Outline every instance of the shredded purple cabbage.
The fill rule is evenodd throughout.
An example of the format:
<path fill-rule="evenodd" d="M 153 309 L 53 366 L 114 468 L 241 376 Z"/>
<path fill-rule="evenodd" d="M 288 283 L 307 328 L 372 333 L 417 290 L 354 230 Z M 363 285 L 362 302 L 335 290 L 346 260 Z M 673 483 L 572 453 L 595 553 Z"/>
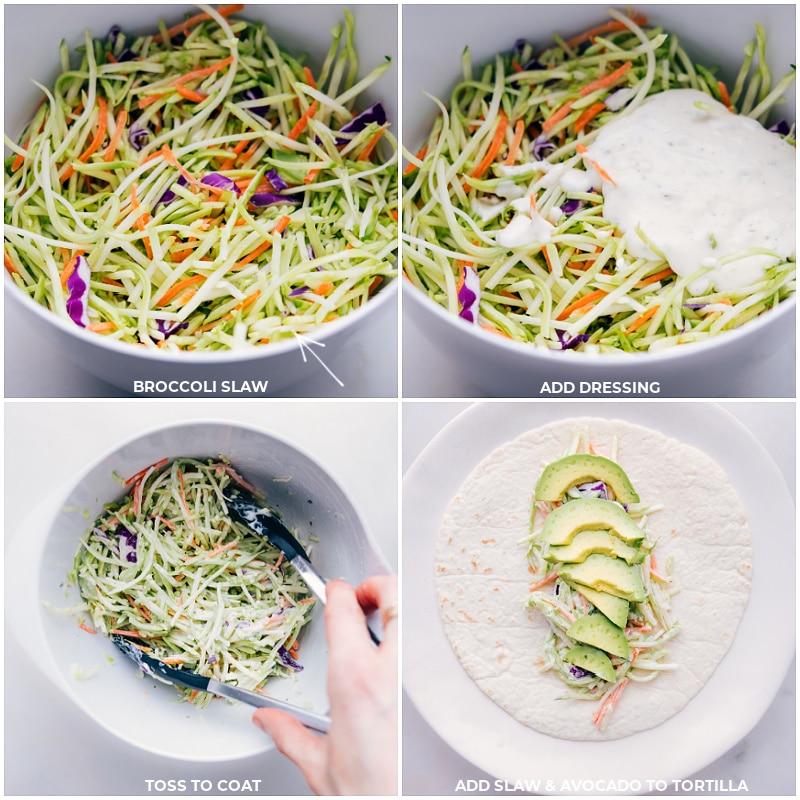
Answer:
<path fill-rule="evenodd" d="M 301 671 L 304 669 L 290 654 L 282 644 L 277 651 L 277 660 L 285 666 L 295 671 Z"/>
<path fill-rule="evenodd" d="M 684 303 L 682 307 L 696 310 L 704 308 L 704 307 L 709 304 L 705 303 Z"/>
<path fill-rule="evenodd" d="M 134 123 L 130 128 L 128 137 L 130 143 L 134 150 L 139 151 L 148 143 L 150 136 L 150 131 L 146 128 L 142 127 L 138 123 Z"/>
<path fill-rule="evenodd" d="M 265 173 L 265 177 L 276 191 L 280 192 L 288 188 L 288 184 L 273 167 Z"/>
<path fill-rule="evenodd" d="M 783 119 L 781 119 L 769 128 L 769 132 L 773 132 L 778 134 L 781 136 L 785 136 L 789 134 L 791 128 L 787 121 Z"/>
<path fill-rule="evenodd" d="M 352 134 L 357 133 L 363 130 L 371 123 L 375 123 L 380 126 L 386 124 L 386 116 L 384 108 L 380 102 L 376 102 L 371 106 L 363 111 L 339 129 L 338 133 L 345 133 Z M 337 147 L 347 142 L 352 137 L 336 137 L 336 143 Z"/>
<path fill-rule="evenodd" d="M 88 302 L 91 272 L 88 262 L 85 257 L 79 256 L 76 261 L 76 265 L 74 270 L 67 280 L 68 298 L 66 302 L 66 310 L 72 321 L 79 326 L 85 328 L 89 324 L 88 313 Z"/>
<path fill-rule="evenodd" d="M 262 99 L 266 96 L 260 86 L 257 85 L 244 91 L 241 96 L 241 100 L 257 100 Z M 257 115 L 264 117 L 270 108 L 267 104 L 262 106 L 253 106 L 248 108 L 247 110 Z"/>
<path fill-rule="evenodd" d="M 232 191 L 240 195 L 241 190 L 232 179 L 215 172 L 207 173 L 201 180 L 201 183 L 210 186 L 221 189 L 224 191 Z"/>
<path fill-rule="evenodd" d="M 581 208 L 584 204 L 582 200 L 571 198 L 566 201 L 561 207 L 562 212 L 566 215 L 569 216 L 573 214 Z"/>
<path fill-rule="evenodd" d="M 544 160 L 547 151 L 555 149 L 555 145 L 549 140 L 545 134 L 542 134 L 536 138 L 532 144 L 532 154 L 535 159 L 539 161 Z"/>
<path fill-rule="evenodd" d="M 473 324 L 477 324 L 478 320 L 478 315 L 480 292 L 480 279 L 475 269 L 469 266 L 464 266 L 462 273 L 463 281 L 458 293 L 458 301 L 461 308 L 459 312 L 458 316 Z"/>
<path fill-rule="evenodd" d="M 592 496 L 596 496 L 600 499 L 607 500 L 608 496 L 607 488 L 604 482 L 602 482 L 581 484 L 576 487 L 580 494 L 588 493 Z"/>
<path fill-rule="evenodd" d="M 119 536 L 120 558 L 130 563 L 137 563 L 137 544 L 138 538 L 136 534 L 131 532 L 122 525 L 116 531 L 117 538 Z"/>
<path fill-rule="evenodd" d="M 589 334 L 578 334 L 571 338 L 569 338 L 561 329 L 555 329 L 560 343 L 560 349 L 565 350 L 574 349 L 579 345 L 589 340 L 590 336 Z"/>
<path fill-rule="evenodd" d="M 171 328 L 166 320 L 156 320 L 158 331 L 163 334 L 165 340 L 180 330 L 188 328 L 189 322 L 176 323 Z"/>
<path fill-rule="evenodd" d="M 175 200 L 177 195 L 171 188 L 166 190 L 156 204 L 157 207 L 160 204 L 168 204 Z M 184 186 L 188 185 L 188 180 L 181 174 L 176 181 L 177 185 Z"/>
<path fill-rule="evenodd" d="M 267 192 L 255 192 L 249 199 L 249 204 L 257 208 L 261 208 L 276 204 L 286 203 L 295 205 L 299 205 L 302 201 L 298 198 L 293 196 L 288 196 Z"/>
<path fill-rule="evenodd" d="M 577 666 L 572 666 L 569 671 L 574 677 L 579 679 L 584 677 L 591 673 L 584 670 Z"/>
<path fill-rule="evenodd" d="M 109 30 L 106 39 L 112 53 L 116 48 L 119 37 L 122 30 L 119 25 L 113 25 Z M 137 57 L 136 53 L 129 48 L 125 48 L 120 54 L 115 54 L 114 57 L 117 62 L 125 62 L 133 60 Z"/>
<path fill-rule="evenodd" d="M 298 296 L 310 290 L 308 286 L 303 286 L 292 290 L 289 293 L 289 297 Z"/>

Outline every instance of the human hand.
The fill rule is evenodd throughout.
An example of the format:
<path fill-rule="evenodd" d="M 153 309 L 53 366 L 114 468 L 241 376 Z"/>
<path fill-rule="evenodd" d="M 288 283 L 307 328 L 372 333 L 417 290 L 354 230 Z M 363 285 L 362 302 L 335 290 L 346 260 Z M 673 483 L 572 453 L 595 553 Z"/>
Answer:
<path fill-rule="evenodd" d="M 329 733 L 323 737 L 315 735 L 287 713 L 273 709 L 258 709 L 253 716 L 254 723 L 272 737 L 278 749 L 299 767 L 312 790 L 319 795 L 397 795 L 398 665 L 397 576 L 377 576 L 368 579 L 354 589 L 343 581 L 330 581 L 326 587 L 327 602 L 325 610 L 326 635 L 328 643 L 328 688 L 331 722 Z M 376 609 L 380 610 L 384 629 L 384 639 L 377 648 L 372 645 L 364 617 Z"/>

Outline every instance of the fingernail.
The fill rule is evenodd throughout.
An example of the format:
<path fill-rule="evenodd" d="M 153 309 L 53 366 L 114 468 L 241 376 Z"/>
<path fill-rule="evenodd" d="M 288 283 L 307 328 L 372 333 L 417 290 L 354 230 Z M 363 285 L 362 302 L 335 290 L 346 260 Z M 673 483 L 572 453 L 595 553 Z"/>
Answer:
<path fill-rule="evenodd" d="M 261 730 L 266 733 L 269 732 L 266 725 L 263 722 L 260 715 L 258 710 L 253 714 L 252 719 L 253 723 Z"/>

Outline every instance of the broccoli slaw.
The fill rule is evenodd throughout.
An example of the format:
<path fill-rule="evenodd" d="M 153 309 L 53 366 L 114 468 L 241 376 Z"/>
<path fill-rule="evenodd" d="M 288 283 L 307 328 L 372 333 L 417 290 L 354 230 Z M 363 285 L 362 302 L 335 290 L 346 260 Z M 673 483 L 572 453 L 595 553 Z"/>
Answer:
<path fill-rule="evenodd" d="M 511 51 L 476 69 L 464 51 L 462 82 L 454 88 L 449 106 L 437 100 L 439 113 L 427 139 L 416 155 L 406 152 L 403 207 L 403 265 L 406 278 L 452 314 L 496 334 L 545 349 L 609 353 L 652 351 L 707 339 L 757 317 L 795 292 L 795 255 L 769 253 L 770 262 L 757 279 L 735 289 L 702 286 L 711 268 L 699 263 L 691 275 L 677 274 L 656 246 L 647 258 L 631 252 L 632 231 L 625 233 L 605 215 L 604 190 L 613 180 L 593 156 L 592 145 L 619 120 L 630 118 L 649 99 L 669 91 L 693 89 L 713 103 L 762 123 L 794 79 L 793 71 L 773 87 L 765 56 L 767 39 L 759 25 L 731 91 L 711 71 L 691 61 L 675 37 L 648 25 L 641 15 L 626 16 L 612 9 L 610 22 L 565 41 L 556 35 L 556 44 L 541 52 L 521 39 Z M 781 121 L 769 135 L 793 146 L 794 128 Z M 746 248 L 718 260 L 724 264 L 754 255 Z"/>
<path fill-rule="evenodd" d="M 535 501 L 532 507 L 527 556 L 534 581 L 530 587 L 527 605 L 538 610 L 547 621 L 551 633 L 545 644 L 540 664 L 541 672 L 552 671 L 567 687 L 567 698 L 598 702 L 592 721 L 602 731 L 629 682 L 643 683 L 655 680 L 662 671 L 676 669 L 669 659 L 668 643 L 681 631 L 671 607 L 671 598 L 678 590 L 670 575 L 671 563 L 658 564 L 654 552 L 657 543 L 648 530 L 648 517 L 660 508 L 639 503 L 621 505 L 642 532 L 644 560 L 637 568 L 645 590 L 645 602 L 631 603 L 624 631 L 630 650 L 630 659 L 613 656 L 614 681 L 607 680 L 568 661 L 566 656 L 576 642 L 567 637 L 567 631 L 576 620 L 586 616 L 592 611 L 592 605 L 583 594 L 560 577 L 557 568 L 545 558 L 547 545 L 541 537 L 544 521 L 553 510 L 574 499 L 587 498 L 615 499 L 611 487 L 601 480 L 569 488 L 562 502 Z M 575 431 L 565 455 L 597 452 L 579 431 Z M 608 458 L 617 462 L 616 437 Z"/>
<path fill-rule="evenodd" d="M 354 19 L 349 11 L 333 30 L 329 51 L 315 68 L 283 51 L 264 26 L 233 17 L 244 6 L 206 7 L 176 26 L 133 38 L 115 27 L 102 39 L 87 34 L 76 65 L 65 43 L 61 46 L 61 74 L 49 90 L 17 144 L 5 138 L 12 155 L 6 160 L 5 267 L 19 288 L 64 319 L 107 338 L 172 351 L 211 351 L 247 347 L 294 338 L 362 307 L 396 273 L 397 223 L 397 150 L 382 103 L 365 106 L 361 97 L 391 67 L 389 58 L 362 78 L 354 42 Z"/>
<path fill-rule="evenodd" d="M 231 481 L 245 484 L 226 460 L 178 458 L 168 463 L 166 459 L 142 470 L 125 482 L 130 491 L 120 500 L 109 504 L 82 538 L 69 579 L 78 586 L 91 619 L 91 625 L 79 616 L 79 627 L 90 633 L 115 634 L 127 637 L 163 662 L 251 690 L 260 690 L 269 677 L 289 675 L 303 668 L 297 660 L 298 637 L 315 604 L 302 578 L 274 546 L 228 515 L 222 492 Z M 180 689 L 184 699 L 203 707 L 213 698 L 209 694 Z"/>

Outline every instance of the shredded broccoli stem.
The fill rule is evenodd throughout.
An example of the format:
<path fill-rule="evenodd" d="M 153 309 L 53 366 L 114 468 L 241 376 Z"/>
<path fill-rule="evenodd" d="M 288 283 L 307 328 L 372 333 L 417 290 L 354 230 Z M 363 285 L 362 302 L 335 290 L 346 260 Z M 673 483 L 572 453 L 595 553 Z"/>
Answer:
<path fill-rule="evenodd" d="M 61 74 L 50 89 L 42 86 L 43 102 L 16 143 L 5 137 L 12 154 L 5 162 L 5 265 L 15 283 L 32 298 L 67 320 L 67 279 L 76 256 L 83 254 L 91 269 L 87 328 L 112 339 L 176 351 L 210 351 L 246 347 L 293 338 L 356 310 L 396 274 L 397 224 L 397 143 L 385 127 L 372 120 L 355 132 L 339 132 L 358 115 L 357 101 L 391 66 L 388 60 L 359 80 L 352 14 L 332 30 L 332 43 L 315 77 L 305 63 L 280 49 L 263 25 L 222 16 L 211 7 L 200 6 L 211 17 L 171 40 L 162 33 L 130 39 L 123 33 L 96 40 L 87 33 L 76 59 L 61 45 Z M 279 195 L 278 201 L 264 207 L 249 202 L 255 193 Z M 202 181 L 214 173 L 237 184 L 215 189 Z"/>
<path fill-rule="evenodd" d="M 178 458 L 160 470 L 154 466 L 143 472 L 123 499 L 109 504 L 81 540 L 70 578 L 77 584 L 96 629 L 106 635 L 118 630 L 131 633 L 150 648 L 152 657 L 175 659 L 178 667 L 252 690 L 262 687 L 269 677 L 291 675 L 292 669 L 279 659 L 278 650 L 293 648 L 314 604 L 305 583 L 276 547 L 229 517 L 222 492 L 232 479 L 226 462 Z M 213 695 L 181 689 L 184 698 L 201 706 L 208 705 Z"/>
<path fill-rule="evenodd" d="M 738 290 L 693 297 L 688 289 L 705 268 L 685 279 L 669 272 L 667 260 L 634 258 L 613 224 L 604 218 L 602 194 L 565 190 L 560 182 L 547 179 L 552 165 L 582 169 L 580 147 L 592 143 L 603 125 L 636 108 L 649 95 L 675 88 L 694 88 L 722 101 L 720 85 L 713 71 L 691 61 L 675 37 L 611 9 L 619 29 L 592 38 L 573 48 L 555 36 L 556 44 L 540 52 L 521 40 L 511 51 L 475 68 L 466 50 L 462 57 L 463 80 L 453 90 L 449 106 L 434 98 L 439 113 L 419 153 L 403 151 L 408 163 L 404 174 L 403 217 L 403 269 L 410 282 L 454 315 L 461 310 L 458 294 L 464 268 L 474 268 L 480 279 L 480 323 L 514 340 L 548 349 L 608 353 L 653 351 L 709 338 L 737 327 L 781 302 L 795 292 L 795 261 L 779 255 L 758 283 Z M 765 58 L 766 38 L 762 27 L 756 25 L 756 40 L 746 47 L 744 61 L 730 96 L 736 110 L 763 122 L 794 80 L 794 70 L 773 87 Z M 499 197 L 534 196 L 537 213 L 554 224 L 548 243 L 505 248 L 495 237 L 515 213 Z M 503 114 L 509 122 L 499 150 L 483 174 L 471 176 L 489 150 Z M 524 126 L 516 160 L 506 166 L 516 120 Z M 631 62 L 619 80 L 581 93 L 590 84 Z M 618 90 L 629 95 L 617 111 L 604 103 Z M 598 102 L 604 106 L 576 131 L 576 123 Z M 475 204 L 495 204 L 496 213 L 477 214 Z M 544 138 L 548 149 L 536 154 L 535 141 Z M 500 186 L 518 190 L 518 195 L 497 194 Z M 569 213 L 560 211 L 568 200 L 578 207 Z M 794 124 L 784 138 L 794 145 Z M 571 306 L 586 297 L 586 305 Z"/>
<path fill-rule="evenodd" d="M 677 669 L 668 659 L 669 653 L 665 645 L 681 631 L 671 608 L 671 598 L 680 589 L 672 584 L 668 563 L 654 574 L 649 557 L 657 545 L 648 529 L 648 516 L 658 511 L 657 507 L 635 504 L 626 505 L 627 513 L 637 522 L 644 535 L 641 547 L 646 554 L 643 563 L 636 567 L 640 574 L 646 595 L 644 602 L 631 604 L 625 633 L 632 655 L 630 660 L 609 654 L 616 678 L 611 682 L 584 670 L 577 670 L 564 656 L 577 644 L 565 634 L 573 621 L 592 612 L 595 608 L 583 595 L 558 577 L 536 588 L 536 584 L 558 568 L 545 558 L 546 545 L 541 536 L 543 523 L 554 504 L 540 501 L 533 504 L 531 519 L 531 534 L 525 541 L 528 545 L 527 557 L 534 577 L 534 585 L 526 601 L 529 606 L 540 611 L 549 624 L 551 634 L 545 644 L 540 670 L 551 671 L 561 679 L 568 689 L 567 696 L 572 699 L 603 702 L 623 681 L 648 682 L 657 678 L 659 673 Z M 569 489 L 562 502 L 583 497 L 599 497 L 614 499 L 606 485 L 600 490 L 588 485 Z M 591 452 L 585 431 L 575 429 L 564 455 Z M 606 724 L 612 707 L 599 724 L 601 728 Z M 608 455 L 613 459 L 617 456 L 613 452 Z M 616 451 L 616 440 L 611 449 Z"/>

